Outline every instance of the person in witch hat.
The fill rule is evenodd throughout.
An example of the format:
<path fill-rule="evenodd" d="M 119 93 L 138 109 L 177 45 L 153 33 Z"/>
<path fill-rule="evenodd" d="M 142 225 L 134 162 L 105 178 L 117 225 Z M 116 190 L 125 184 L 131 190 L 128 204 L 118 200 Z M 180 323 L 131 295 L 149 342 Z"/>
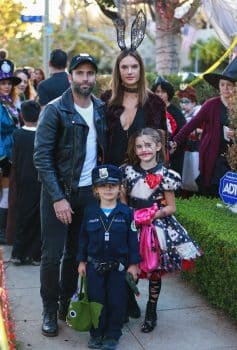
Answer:
<path fill-rule="evenodd" d="M 235 83 L 237 80 L 237 57 L 229 63 L 229 64 L 221 74 L 213 73 L 205 74 L 204 79 L 210 84 L 219 90 L 219 96 L 208 99 L 202 106 L 200 110 L 192 120 L 183 127 L 173 139 L 172 147 L 174 149 L 188 138 L 189 134 L 197 128 L 203 127 L 203 130 L 199 147 L 199 169 L 200 173 L 196 181 L 199 187 L 199 191 L 203 195 L 214 197 L 219 197 L 219 181 L 230 168 L 226 159 L 228 146 L 234 135 L 234 131 L 228 128 L 229 121 L 228 118 L 228 109 L 232 95 L 233 95 Z"/>
<path fill-rule="evenodd" d="M 18 117 L 19 117 L 18 112 L 14 104 L 16 95 L 15 86 L 21 82 L 20 78 L 13 76 L 14 68 L 14 64 L 9 60 L 5 59 L 0 61 L 0 171 L 1 175 L 0 180 L 0 244 L 6 243 L 5 233 L 7 220 L 8 201 L 9 183 L 9 176 L 10 172 L 13 141 L 13 132 L 19 122 Z"/>
<path fill-rule="evenodd" d="M 151 88 L 151 90 L 165 102 L 166 108 L 166 115 L 168 134 L 168 140 L 171 134 L 172 137 L 178 133 L 178 132 L 186 123 L 185 117 L 180 109 L 171 102 L 175 94 L 175 90 L 173 85 L 162 76 L 158 76 Z M 182 174 L 184 155 L 184 145 L 182 145 L 174 154 L 170 154 L 169 157 L 170 168 L 174 170 L 180 174 Z"/>

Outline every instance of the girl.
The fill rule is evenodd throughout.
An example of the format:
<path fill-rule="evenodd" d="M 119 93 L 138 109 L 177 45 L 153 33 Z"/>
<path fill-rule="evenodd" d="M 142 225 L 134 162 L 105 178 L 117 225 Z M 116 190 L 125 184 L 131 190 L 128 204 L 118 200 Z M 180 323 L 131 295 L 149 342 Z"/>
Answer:
<path fill-rule="evenodd" d="M 185 145 L 184 161 L 183 165 L 182 178 L 182 187 L 183 191 L 182 195 L 188 197 L 194 192 L 198 192 L 198 187 L 196 181 L 199 174 L 199 141 L 201 136 L 202 128 L 197 128 L 190 134 L 187 141 Z M 187 122 L 188 122 L 197 114 L 201 107 L 201 105 L 197 105 L 197 98 L 195 90 L 192 86 L 189 86 L 184 89 L 177 92 L 177 96 L 179 97 L 180 101 L 180 105 L 182 109 Z M 175 158 L 176 152 L 172 154 Z"/>
<path fill-rule="evenodd" d="M 168 133 L 168 139 L 173 138 L 184 125 L 185 125 L 186 121 L 183 114 L 180 109 L 175 106 L 172 102 L 175 92 L 174 86 L 168 81 L 161 76 L 158 76 L 156 80 L 151 89 L 153 92 L 163 100 L 166 106 L 166 113 Z M 170 168 L 174 170 L 180 174 L 182 174 L 184 154 L 184 147 L 182 146 L 176 151 L 175 155 L 169 153 L 169 158 Z"/>
<path fill-rule="evenodd" d="M 162 147 L 160 135 L 156 130 L 149 128 L 145 128 L 135 133 L 130 139 L 128 146 L 128 164 L 123 166 L 123 170 L 125 179 L 125 184 L 129 206 L 138 209 L 149 207 L 157 202 L 158 208 L 152 220 L 156 231 L 159 243 L 159 264 L 156 270 L 146 275 L 149 280 L 149 299 L 147 305 L 144 323 L 142 324 L 141 331 L 147 333 L 153 330 L 156 324 L 157 317 L 156 312 L 157 303 L 161 287 L 161 274 L 165 272 L 172 272 L 181 269 L 182 259 L 191 260 L 201 255 L 199 249 L 187 234 L 187 232 L 176 219 L 173 215 L 176 212 L 174 191 L 181 185 L 180 175 L 172 170 L 165 168 L 159 160 L 159 155 Z M 144 272 L 140 272 L 144 277 Z"/>
<path fill-rule="evenodd" d="M 92 328 L 90 332 L 91 337 L 88 343 L 89 348 L 97 349 L 112 350 L 116 349 L 125 317 L 127 300 L 127 286 L 125 280 L 125 276 L 126 270 L 132 274 L 134 280 L 136 280 L 138 275 L 138 269 L 137 265 L 140 260 L 138 245 L 137 232 L 133 224 L 133 218 L 131 209 L 118 201 L 120 189 L 120 185 L 122 181 L 122 173 L 118 167 L 111 165 L 101 165 L 92 170 L 92 181 L 94 188 L 94 192 L 99 202 L 93 206 L 87 208 L 85 212 L 79 239 L 79 245 L 78 258 L 79 264 L 78 271 L 81 276 L 86 275 L 87 279 L 87 287 L 89 300 L 101 303 L 104 306 L 100 317 L 98 329 Z"/>
<path fill-rule="evenodd" d="M 13 140 L 13 132 L 16 128 L 19 122 L 19 115 L 15 105 L 16 91 L 16 87 L 21 81 L 21 79 L 13 76 L 14 64 L 9 60 L 0 60 L 0 169 L 2 176 L 0 190 L 0 244 L 6 243 L 6 238 L 5 236 L 7 220 L 8 203 L 9 181 L 12 154 Z"/>

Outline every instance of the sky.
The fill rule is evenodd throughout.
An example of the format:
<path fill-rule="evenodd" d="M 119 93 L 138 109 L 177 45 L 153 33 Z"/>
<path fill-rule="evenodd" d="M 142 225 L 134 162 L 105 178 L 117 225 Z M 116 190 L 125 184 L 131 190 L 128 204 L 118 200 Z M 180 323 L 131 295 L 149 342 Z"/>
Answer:
<path fill-rule="evenodd" d="M 29 15 L 33 16 L 44 15 L 45 1 L 46 0 L 18 0 L 18 2 L 21 2 L 25 7 L 25 8 L 22 13 L 24 15 Z M 56 22 L 58 18 L 59 14 L 59 7 L 61 0 L 48 0 L 49 6 L 49 16 L 50 22 Z"/>

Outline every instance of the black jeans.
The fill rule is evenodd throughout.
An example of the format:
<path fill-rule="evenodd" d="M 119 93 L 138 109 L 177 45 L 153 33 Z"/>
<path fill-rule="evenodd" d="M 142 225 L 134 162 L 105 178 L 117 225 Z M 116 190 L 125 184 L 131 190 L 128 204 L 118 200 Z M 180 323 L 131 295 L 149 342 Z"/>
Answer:
<path fill-rule="evenodd" d="M 72 216 L 72 223 L 68 225 L 61 223 L 56 217 L 52 202 L 47 192 L 42 187 L 41 198 L 41 212 L 42 250 L 40 274 L 41 286 L 40 292 L 42 298 L 44 311 L 49 312 L 56 312 L 58 308 L 58 301 L 60 300 L 64 302 L 71 298 L 77 287 L 78 275 L 76 257 L 78 246 L 78 238 L 84 210 L 84 208 L 95 200 L 92 193 L 92 186 L 80 187 L 76 192 L 72 193 L 70 203 L 74 213 Z"/>

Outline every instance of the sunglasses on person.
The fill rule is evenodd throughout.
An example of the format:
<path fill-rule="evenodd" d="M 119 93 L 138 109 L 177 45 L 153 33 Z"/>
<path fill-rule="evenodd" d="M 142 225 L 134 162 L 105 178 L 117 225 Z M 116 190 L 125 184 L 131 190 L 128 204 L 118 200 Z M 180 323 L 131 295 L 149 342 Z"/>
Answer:
<path fill-rule="evenodd" d="M 180 100 L 180 104 L 187 104 L 191 103 L 191 100 L 187 98 L 183 98 Z"/>

